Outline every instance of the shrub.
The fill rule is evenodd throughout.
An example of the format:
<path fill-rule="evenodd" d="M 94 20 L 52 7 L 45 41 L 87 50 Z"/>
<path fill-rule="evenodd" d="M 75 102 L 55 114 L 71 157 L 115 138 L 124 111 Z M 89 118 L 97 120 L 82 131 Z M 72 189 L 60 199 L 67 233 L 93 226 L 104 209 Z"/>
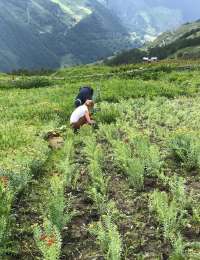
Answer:
<path fill-rule="evenodd" d="M 181 164 L 189 170 L 195 169 L 199 169 L 200 167 L 200 142 L 198 137 L 191 133 L 178 133 L 174 135 L 174 136 L 171 140 L 169 146 L 173 154 Z"/>
<path fill-rule="evenodd" d="M 185 243 L 184 243 L 182 238 L 180 234 L 178 234 L 178 236 L 176 240 L 174 241 L 173 246 L 173 251 L 169 258 L 171 260 L 180 260 L 185 259 L 184 253 L 185 247 Z"/>
<path fill-rule="evenodd" d="M 192 221 L 197 224 L 200 225 L 200 205 L 199 204 L 197 205 L 194 204 L 192 208 L 193 213 L 192 216 Z"/>
<path fill-rule="evenodd" d="M 96 115 L 96 119 L 98 122 L 110 124 L 112 123 L 115 123 L 117 119 L 119 116 L 119 110 L 118 106 L 114 104 L 102 103 L 101 102 L 101 107 L 99 113 L 98 111 Z"/>
<path fill-rule="evenodd" d="M 159 174 L 162 164 L 158 147 L 155 145 L 151 145 L 150 141 L 149 141 L 148 137 L 139 135 L 137 135 L 131 138 L 131 144 L 133 147 L 134 152 L 135 156 L 139 157 L 143 163 L 145 168 L 146 174 L 152 176 L 156 176 Z"/>
<path fill-rule="evenodd" d="M 11 213 L 11 208 L 13 200 L 13 194 L 9 187 L 9 181 L 8 177 L 4 176 L 1 176 L 0 179 L 0 255 L 4 255 L 8 249 L 10 235 Z"/>
<path fill-rule="evenodd" d="M 135 189 L 139 191 L 143 189 L 144 185 L 144 167 L 143 163 L 140 159 L 136 158 L 129 160 L 128 165 L 126 169 L 128 176 L 129 181 L 131 185 L 131 186 L 135 187 Z"/>
<path fill-rule="evenodd" d="M 11 87 L 16 88 L 24 89 L 39 88 L 51 86 L 53 83 L 50 79 L 43 77 L 33 77 L 29 78 L 26 78 L 14 81 L 11 82 Z"/>
<path fill-rule="evenodd" d="M 176 175 L 174 175 L 168 179 L 168 183 L 170 188 L 170 191 L 172 195 L 174 200 L 176 201 L 177 205 L 183 209 L 187 203 L 187 199 L 185 191 L 185 179 Z"/>
<path fill-rule="evenodd" d="M 130 182 L 130 185 L 137 189 L 137 190 L 141 190 L 143 188 L 144 180 L 144 165 L 143 161 L 139 158 L 133 156 L 132 153 L 130 146 L 120 141 L 115 141 L 113 142 L 114 154 L 118 167 L 120 167 L 127 176 Z"/>
<path fill-rule="evenodd" d="M 98 146 L 96 143 L 96 139 L 93 135 L 92 137 L 88 138 L 84 141 L 86 145 L 84 149 L 86 155 L 89 160 L 88 170 L 89 172 L 90 180 L 90 184 L 88 187 L 87 192 L 88 196 L 92 199 L 100 212 L 102 212 L 104 208 L 105 203 L 107 199 L 107 195 L 108 178 L 104 177 L 102 170 L 102 165 L 103 153 L 102 149 L 99 144 Z"/>
<path fill-rule="evenodd" d="M 8 182 L 9 186 L 8 187 L 11 192 L 12 190 L 13 195 L 17 194 L 19 192 L 26 187 L 26 186 L 31 179 L 32 176 L 29 170 L 29 169 L 24 168 L 26 169 L 20 169 L 20 172 L 16 172 L 5 170 L 1 170 L 0 168 L 0 179 L 4 179 L 9 181 Z"/>
<path fill-rule="evenodd" d="M 92 160 L 89 165 L 88 168 L 91 180 L 92 186 L 95 186 L 99 192 L 103 193 L 101 194 L 106 194 L 107 186 L 107 182 L 104 176 L 103 175 L 101 167 L 98 162 L 97 160 Z"/>
<path fill-rule="evenodd" d="M 102 220 L 95 225 L 90 227 L 90 232 L 96 236 L 97 236 L 97 243 L 99 244 L 102 251 L 106 260 L 120 260 L 121 258 L 122 247 L 122 243 L 120 235 L 117 229 L 117 227 L 112 221 L 112 216 L 109 214 L 102 216 Z"/>
<path fill-rule="evenodd" d="M 60 152 L 58 152 L 59 158 L 58 164 L 57 162 L 56 164 L 56 168 L 59 170 L 57 171 L 63 175 L 63 181 L 65 186 L 70 186 L 73 176 L 74 168 L 72 164 L 72 160 L 74 153 L 74 144 L 72 140 L 73 139 L 70 139 L 66 141 L 64 146 Z"/>
<path fill-rule="evenodd" d="M 51 178 L 50 183 L 50 189 L 48 193 L 48 199 L 45 206 L 46 208 L 46 213 L 48 217 L 51 221 L 53 225 L 54 225 L 60 230 L 70 221 L 72 216 L 70 212 L 69 211 L 70 205 L 70 201 L 65 199 L 64 180 L 59 175 L 55 175 Z M 64 213 L 66 209 L 67 213 Z"/>
<path fill-rule="evenodd" d="M 86 193 L 90 199 L 94 202 L 95 206 L 97 209 L 99 213 L 100 214 L 104 214 L 104 213 L 106 210 L 107 197 L 106 194 L 104 194 L 97 189 L 97 187 L 91 185 L 87 187 L 87 189 Z"/>
<path fill-rule="evenodd" d="M 113 140 L 117 138 L 117 129 L 116 131 L 117 126 L 114 124 L 100 124 L 99 127 L 98 134 L 100 137 L 101 138 L 106 139 L 107 142 L 112 143 Z"/>
<path fill-rule="evenodd" d="M 179 228 L 183 223 L 183 219 L 185 212 L 181 209 L 179 208 L 179 204 L 177 204 L 176 200 L 169 201 L 169 199 L 168 195 L 164 192 L 154 191 L 151 196 L 150 201 L 152 209 L 156 212 L 158 220 L 163 227 L 164 235 L 165 238 L 170 240 L 172 242 L 176 240 L 177 232 Z"/>
<path fill-rule="evenodd" d="M 41 252 L 44 260 L 58 260 L 60 259 L 61 249 L 61 237 L 59 232 L 56 226 L 51 223 L 47 218 L 44 222 L 43 226 L 41 227 L 38 225 L 37 224 L 34 228 L 34 238 L 37 246 Z"/>

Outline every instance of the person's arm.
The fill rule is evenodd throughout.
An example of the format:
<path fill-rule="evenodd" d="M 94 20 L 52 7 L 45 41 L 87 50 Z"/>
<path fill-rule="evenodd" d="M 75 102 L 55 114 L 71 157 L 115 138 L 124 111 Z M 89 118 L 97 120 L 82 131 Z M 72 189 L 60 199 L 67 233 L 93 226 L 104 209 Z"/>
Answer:
<path fill-rule="evenodd" d="M 88 124 L 93 124 L 94 122 L 95 121 L 91 120 L 90 115 L 88 110 L 86 113 L 85 111 L 85 117 L 86 119 Z"/>

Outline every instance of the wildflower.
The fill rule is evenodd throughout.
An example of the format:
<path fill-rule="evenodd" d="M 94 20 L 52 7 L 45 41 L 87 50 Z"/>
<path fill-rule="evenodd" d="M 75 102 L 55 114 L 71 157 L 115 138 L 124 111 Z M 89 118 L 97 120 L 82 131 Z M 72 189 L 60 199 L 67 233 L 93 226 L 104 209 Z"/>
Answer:
<path fill-rule="evenodd" d="M 54 236 L 50 237 L 50 238 L 46 240 L 47 244 L 49 247 L 53 245 L 56 241 Z"/>

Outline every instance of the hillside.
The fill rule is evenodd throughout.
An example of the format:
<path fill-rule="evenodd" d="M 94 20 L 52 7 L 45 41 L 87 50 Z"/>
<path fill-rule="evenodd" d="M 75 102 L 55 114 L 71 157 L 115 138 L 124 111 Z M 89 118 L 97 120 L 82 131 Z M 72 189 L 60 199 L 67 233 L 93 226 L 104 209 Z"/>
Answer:
<path fill-rule="evenodd" d="M 72 0 L 22 0 L 18 1 L 10 0 L 1 0 L 0 5 L 0 71 L 10 71 L 20 69 L 32 69 L 51 68 L 51 69 L 73 65 L 91 63 L 119 52 L 123 50 L 130 49 L 134 47 L 140 47 L 144 42 L 155 39 L 157 35 L 167 30 L 176 28 L 183 23 L 197 18 L 199 7 L 199 0 L 193 0 L 193 4 L 188 4 L 188 1 L 144 0 L 128 0 L 124 1 L 120 0 Z"/>
<path fill-rule="evenodd" d="M 83 66 L 59 70 L 55 74 L 41 77 L 36 75 L 31 77 L 6 75 L 0 77 L 0 154 L 0 259 L 12 260 L 20 259 L 24 260 L 105 259 L 109 260 L 142 259 L 168 259 L 172 260 L 183 259 L 200 259 L 200 198 L 199 194 L 200 182 L 200 91 L 199 87 L 200 77 L 200 63 L 195 61 L 185 70 L 186 62 L 172 63 L 164 62 L 141 66 L 134 65 L 117 67 L 93 66 Z M 93 127 L 86 125 L 75 135 L 69 124 L 69 118 L 74 108 L 74 99 L 80 87 L 86 84 L 91 85 L 95 91 L 95 109 L 92 113 L 97 124 Z"/>
<path fill-rule="evenodd" d="M 186 0 L 125 0 L 98 0 L 105 4 L 109 9 L 119 17 L 123 24 L 129 31 L 131 33 L 140 39 L 143 43 L 156 38 L 158 34 L 166 31 L 175 29 L 182 24 L 186 22 L 197 20 L 199 18 L 199 14 L 200 4 L 199 0 L 194 0 L 190 1 Z"/>
<path fill-rule="evenodd" d="M 200 45 L 200 19 L 196 22 L 192 23 L 188 23 L 182 26 L 177 30 L 170 32 L 165 33 L 158 37 L 153 43 L 149 45 L 149 50 L 151 55 L 157 54 L 158 57 L 163 58 L 171 57 L 178 58 L 198 58 L 199 56 L 198 49 Z"/>
<path fill-rule="evenodd" d="M 157 39 L 141 48 L 123 52 L 107 61 L 106 63 L 115 65 L 138 62 L 142 62 L 142 57 L 147 56 L 151 56 L 149 57 L 155 56 L 160 59 L 173 58 L 179 58 L 192 59 L 199 58 L 200 56 L 199 50 L 200 46 L 200 20 L 192 23 L 188 23 L 183 25 L 176 30 L 171 31 L 164 33 L 157 37 Z"/>
<path fill-rule="evenodd" d="M 135 46 L 134 41 L 130 37 L 125 27 L 122 26 L 118 18 L 112 14 L 102 5 L 94 0 L 79 1 L 57 0 L 45 0 L 41 1 L 37 0 L 23 0 L 21 1 L 5 0 L 0 2 L 0 71 L 9 71 L 21 68 L 31 69 L 48 68 L 54 68 L 66 65 L 71 65 L 79 63 L 88 63 L 112 54 L 114 51 L 127 48 L 131 46 Z"/>

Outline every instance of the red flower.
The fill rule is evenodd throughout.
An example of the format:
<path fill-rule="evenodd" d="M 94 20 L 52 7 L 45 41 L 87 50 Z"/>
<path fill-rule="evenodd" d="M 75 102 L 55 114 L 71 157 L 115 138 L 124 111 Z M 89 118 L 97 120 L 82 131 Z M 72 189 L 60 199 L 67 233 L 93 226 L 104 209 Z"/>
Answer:
<path fill-rule="evenodd" d="M 53 236 L 53 235 L 49 237 L 43 234 L 44 235 L 41 235 L 40 239 L 41 241 L 45 241 L 46 243 L 49 247 L 53 245 L 56 241 L 55 236 Z"/>
<path fill-rule="evenodd" d="M 46 240 L 47 244 L 49 247 L 53 245 L 55 242 L 56 241 L 54 236 L 51 237 Z"/>

